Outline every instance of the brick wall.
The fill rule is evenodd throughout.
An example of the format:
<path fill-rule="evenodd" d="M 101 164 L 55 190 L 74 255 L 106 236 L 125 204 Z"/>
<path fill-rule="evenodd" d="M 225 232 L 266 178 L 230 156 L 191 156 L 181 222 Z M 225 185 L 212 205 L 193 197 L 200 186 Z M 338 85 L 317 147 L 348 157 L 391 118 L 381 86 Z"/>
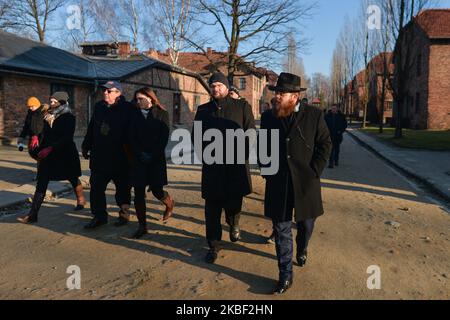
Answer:
<path fill-rule="evenodd" d="M 428 118 L 429 128 L 437 130 L 450 130 L 450 41 L 446 44 L 435 44 L 431 45 L 429 67 L 430 71 L 429 84 L 428 82 L 429 87 L 428 110 L 429 108 Z"/>
<path fill-rule="evenodd" d="M 34 96 L 38 98 L 43 103 L 47 103 L 51 92 L 51 85 L 56 83 L 60 84 L 73 85 L 74 98 L 75 104 L 72 108 L 77 119 L 76 135 L 84 134 L 87 126 L 87 98 L 90 91 L 90 87 L 86 85 L 72 84 L 65 82 L 36 77 L 30 77 L 11 75 L 2 75 L 3 83 L 1 92 L 0 107 L 0 136 L 11 139 L 16 138 L 21 132 L 28 108 L 26 107 L 26 103 L 29 97 Z"/>

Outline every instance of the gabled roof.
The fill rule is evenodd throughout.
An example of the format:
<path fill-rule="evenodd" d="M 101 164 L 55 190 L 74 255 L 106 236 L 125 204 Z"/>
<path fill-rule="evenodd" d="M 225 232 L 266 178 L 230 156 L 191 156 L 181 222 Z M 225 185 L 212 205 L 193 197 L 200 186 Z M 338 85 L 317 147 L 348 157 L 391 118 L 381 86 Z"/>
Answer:
<path fill-rule="evenodd" d="M 373 58 L 369 63 L 369 69 L 375 68 L 374 69 L 377 74 L 383 74 L 384 72 L 384 59 L 386 59 L 386 61 L 388 68 L 390 74 L 393 74 L 395 68 L 393 62 L 393 53 L 391 52 L 382 52 Z"/>
<path fill-rule="evenodd" d="M 0 31 L 0 68 L 36 73 L 48 74 L 57 76 L 74 78 L 78 79 L 95 78 L 95 67 L 86 59 L 66 51 L 41 43 L 17 36 L 13 34 L 2 31 Z"/>
<path fill-rule="evenodd" d="M 430 39 L 450 39 L 450 9 L 428 9 L 420 12 L 415 18 L 415 20 L 417 23 L 424 31 Z"/>
<path fill-rule="evenodd" d="M 38 42 L 17 36 L 8 32 L 0 31 L 0 70 L 18 72 L 24 72 L 32 74 L 52 76 L 67 79 L 91 82 L 98 80 L 121 80 L 147 68 L 153 67 L 184 74 L 197 78 L 207 90 L 209 88 L 200 75 L 193 72 L 172 66 L 162 61 L 150 58 L 144 55 L 135 55 L 125 58 L 121 58 L 90 56 L 75 54 Z"/>

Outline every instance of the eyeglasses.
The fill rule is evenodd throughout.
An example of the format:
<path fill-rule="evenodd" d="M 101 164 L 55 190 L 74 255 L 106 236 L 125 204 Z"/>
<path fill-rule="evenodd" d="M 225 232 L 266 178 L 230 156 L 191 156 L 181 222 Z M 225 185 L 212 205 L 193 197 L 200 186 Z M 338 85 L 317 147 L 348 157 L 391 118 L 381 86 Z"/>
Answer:
<path fill-rule="evenodd" d="M 120 92 L 118 90 L 104 89 L 104 93 L 105 91 L 109 94 L 110 94 L 114 92 Z"/>

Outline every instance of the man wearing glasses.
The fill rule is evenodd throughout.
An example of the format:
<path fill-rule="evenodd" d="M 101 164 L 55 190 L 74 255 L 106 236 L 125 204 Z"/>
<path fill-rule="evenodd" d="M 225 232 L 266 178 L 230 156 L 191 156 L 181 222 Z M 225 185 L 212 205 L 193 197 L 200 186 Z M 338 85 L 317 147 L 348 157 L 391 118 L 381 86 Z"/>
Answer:
<path fill-rule="evenodd" d="M 84 158 L 90 160 L 91 175 L 90 180 L 91 189 L 90 193 L 91 211 L 94 216 L 92 220 L 84 227 L 87 229 L 94 229 L 107 223 L 108 218 L 108 214 L 106 210 L 106 197 L 105 193 L 108 183 L 112 180 L 116 187 L 115 200 L 120 209 L 119 217 L 114 226 L 121 226 L 126 224 L 129 219 L 129 208 L 131 200 L 131 193 L 128 181 L 129 171 L 129 164 L 125 150 L 127 142 L 129 123 L 132 107 L 122 94 L 122 87 L 120 83 L 115 81 L 109 81 L 101 87 L 103 91 L 103 100 L 99 102 L 95 105 L 93 114 L 88 127 L 87 133 L 82 144 L 82 153 Z"/>

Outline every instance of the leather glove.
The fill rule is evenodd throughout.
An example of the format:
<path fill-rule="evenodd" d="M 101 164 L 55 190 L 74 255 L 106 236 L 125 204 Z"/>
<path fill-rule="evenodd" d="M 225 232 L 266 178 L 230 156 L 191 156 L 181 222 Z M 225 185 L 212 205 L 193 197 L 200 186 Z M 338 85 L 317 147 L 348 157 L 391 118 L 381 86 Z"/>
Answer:
<path fill-rule="evenodd" d="M 53 147 L 49 147 L 42 149 L 38 154 L 38 158 L 41 160 L 45 159 L 53 150 Z"/>
<path fill-rule="evenodd" d="M 152 160 L 152 155 L 148 153 L 144 152 L 142 152 L 140 153 L 138 158 L 141 163 L 146 164 L 150 164 Z"/>
<path fill-rule="evenodd" d="M 88 160 L 90 158 L 89 151 L 84 149 L 82 149 L 82 155 L 84 159 Z"/>
<path fill-rule="evenodd" d="M 37 137 L 36 135 L 31 137 L 30 147 L 31 149 L 35 149 L 35 148 L 39 147 L 39 142 L 38 135 Z"/>

